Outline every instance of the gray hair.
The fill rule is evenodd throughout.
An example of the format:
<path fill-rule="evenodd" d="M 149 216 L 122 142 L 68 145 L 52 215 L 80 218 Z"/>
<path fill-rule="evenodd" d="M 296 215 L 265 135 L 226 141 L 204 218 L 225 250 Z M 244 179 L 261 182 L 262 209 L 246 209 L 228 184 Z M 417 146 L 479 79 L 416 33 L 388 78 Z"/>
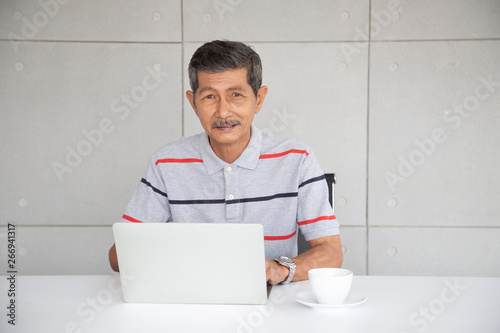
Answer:
<path fill-rule="evenodd" d="M 247 69 L 247 81 L 256 96 L 259 89 L 262 83 L 262 65 L 259 55 L 250 47 L 241 42 L 216 40 L 204 44 L 196 50 L 191 59 L 189 64 L 188 71 L 191 89 L 195 95 L 198 88 L 198 71 L 202 71 L 212 73 L 216 73 L 234 69 Z"/>

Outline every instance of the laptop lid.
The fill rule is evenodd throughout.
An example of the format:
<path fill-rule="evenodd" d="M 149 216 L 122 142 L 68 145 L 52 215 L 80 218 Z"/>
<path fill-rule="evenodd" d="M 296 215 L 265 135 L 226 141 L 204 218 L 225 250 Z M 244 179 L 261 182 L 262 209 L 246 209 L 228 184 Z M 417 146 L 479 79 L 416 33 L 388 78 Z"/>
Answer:
<path fill-rule="evenodd" d="M 113 229 L 122 283 L 124 302 L 141 303 L 194 303 L 217 304 L 265 304 L 267 300 L 267 290 L 263 228 L 261 224 L 209 223 L 120 223 L 113 224 Z"/>

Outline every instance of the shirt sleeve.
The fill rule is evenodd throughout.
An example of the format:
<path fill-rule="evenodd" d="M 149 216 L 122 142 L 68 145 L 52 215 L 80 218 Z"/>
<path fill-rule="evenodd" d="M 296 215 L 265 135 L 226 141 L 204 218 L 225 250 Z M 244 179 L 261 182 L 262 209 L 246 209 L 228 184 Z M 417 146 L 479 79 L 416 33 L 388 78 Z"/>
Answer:
<path fill-rule="evenodd" d="M 306 241 L 314 240 L 315 239 L 339 234 L 339 225 L 329 201 L 329 197 L 328 186 L 321 168 L 312 150 L 311 149 L 303 161 L 299 180 L 298 199 L 297 222 Z"/>
<path fill-rule="evenodd" d="M 171 221 L 171 214 L 164 180 L 156 164 L 156 159 L 154 155 L 150 160 L 145 173 L 134 193 L 128 205 L 122 218 L 123 221 L 132 222 L 167 222 Z"/>

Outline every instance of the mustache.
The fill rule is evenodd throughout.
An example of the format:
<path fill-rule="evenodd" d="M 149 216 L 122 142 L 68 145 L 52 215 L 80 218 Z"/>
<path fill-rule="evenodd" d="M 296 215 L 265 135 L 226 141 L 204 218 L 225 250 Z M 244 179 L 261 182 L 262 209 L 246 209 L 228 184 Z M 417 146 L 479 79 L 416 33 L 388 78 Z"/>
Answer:
<path fill-rule="evenodd" d="M 236 120 L 221 120 L 214 122 L 211 127 L 213 129 L 217 127 L 230 127 L 236 125 L 241 125 L 240 121 Z"/>

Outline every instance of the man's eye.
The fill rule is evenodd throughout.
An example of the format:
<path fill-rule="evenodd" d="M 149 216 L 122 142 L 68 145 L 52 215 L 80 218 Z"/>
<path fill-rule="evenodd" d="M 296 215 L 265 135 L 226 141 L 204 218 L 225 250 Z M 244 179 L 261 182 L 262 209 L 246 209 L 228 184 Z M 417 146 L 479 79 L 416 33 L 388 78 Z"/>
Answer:
<path fill-rule="evenodd" d="M 234 92 L 233 95 L 234 97 L 238 97 L 242 95 L 241 94 L 236 92 Z"/>
<path fill-rule="evenodd" d="M 206 99 L 210 99 L 214 98 L 214 95 L 210 94 L 205 97 Z"/>

